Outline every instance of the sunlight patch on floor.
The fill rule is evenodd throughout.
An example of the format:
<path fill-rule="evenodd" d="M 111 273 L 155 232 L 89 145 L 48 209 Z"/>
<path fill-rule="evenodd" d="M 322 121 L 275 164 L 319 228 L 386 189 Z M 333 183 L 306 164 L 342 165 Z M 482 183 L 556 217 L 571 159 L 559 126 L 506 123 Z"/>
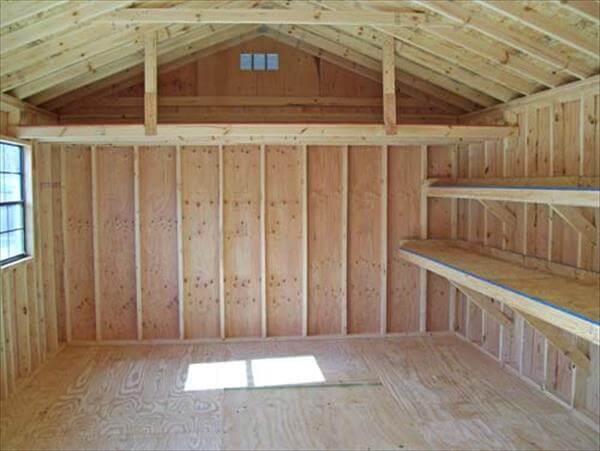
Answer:
<path fill-rule="evenodd" d="M 245 361 L 234 361 L 195 363 L 189 365 L 184 390 L 189 391 L 235 388 L 281 386 L 324 382 L 325 378 L 314 356 L 295 356 L 288 357 L 257 359 Z"/>

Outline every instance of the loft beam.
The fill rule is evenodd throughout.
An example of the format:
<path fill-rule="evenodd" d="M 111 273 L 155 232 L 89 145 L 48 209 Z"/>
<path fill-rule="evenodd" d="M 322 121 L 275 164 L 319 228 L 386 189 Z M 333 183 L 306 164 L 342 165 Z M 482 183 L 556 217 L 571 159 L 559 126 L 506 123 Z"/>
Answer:
<path fill-rule="evenodd" d="M 479 142 L 485 140 L 499 139 L 516 134 L 517 127 L 505 126 L 412 125 L 399 124 L 392 135 L 387 133 L 383 124 L 239 124 L 220 123 L 222 124 L 158 124 L 156 136 L 146 136 L 144 125 L 77 125 L 45 126 L 23 126 L 11 128 L 16 137 L 23 139 L 35 139 L 43 142 L 108 143 L 176 143 L 188 142 L 213 144 L 224 143 L 258 143 L 262 142 L 288 144 L 310 143 L 319 144 L 382 144 Z"/>

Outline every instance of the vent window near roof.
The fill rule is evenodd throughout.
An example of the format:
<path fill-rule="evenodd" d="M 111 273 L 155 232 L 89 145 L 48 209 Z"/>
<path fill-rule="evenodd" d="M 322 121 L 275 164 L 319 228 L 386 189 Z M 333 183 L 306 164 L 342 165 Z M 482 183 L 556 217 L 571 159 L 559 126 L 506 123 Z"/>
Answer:
<path fill-rule="evenodd" d="M 248 53 L 241 53 L 240 56 L 240 69 L 244 71 L 251 71 L 252 69 L 252 54 Z"/>
<path fill-rule="evenodd" d="M 245 71 L 279 71 L 279 53 L 240 53 L 240 70 Z"/>
<path fill-rule="evenodd" d="M 256 53 L 255 55 L 254 53 L 254 58 L 253 69 L 256 71 L 264 71 L 266 67 L 265 54 L 263 53 Z"/>
<path fill-rule="evenodd" d="M 279 55 L 276 53 L 268 53 L 267 56 L 266 66 L 268 71 L 275 71 L 279 69 Z"/>

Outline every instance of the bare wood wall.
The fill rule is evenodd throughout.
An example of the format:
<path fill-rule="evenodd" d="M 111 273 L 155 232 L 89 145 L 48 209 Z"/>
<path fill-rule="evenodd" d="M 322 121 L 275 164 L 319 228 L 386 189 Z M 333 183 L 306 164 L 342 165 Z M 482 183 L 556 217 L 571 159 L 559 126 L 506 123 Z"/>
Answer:
<path fill-rule="evenodd" d="M 427 331 L 449 330 L 448 288 L 446 283 L 431 276 L 427 309 L 422 312 L 417 272 L 394 255 L 400 239 L 419 237 L 422 146 L 407 147 L 240 145 L 234 146 L 126 147 L 40 144 L 40 151 L 62 163 L 50 167 L 62 175 L 61 215 L 52 225 L 65 235 L 53 243 L 64 255 L 64 301 L 57 303 L 61 339 L 76 341 L 158 339 L 216 339 L 223 338 L 418 332 L 422 314 L 426 314 Z M 430 149 L 430 165 L 442 164 L 448 149 Z"/>
<path fill-rule="evenodd" d="M 481 123 L 496 122 L 504 117 L 519 124 L 520 132 L 519 137 L 464 147 L 459 151 L 458 166 L 459 177 L 524 177 L 574 175 L 600 176 L 600 98 L 596 83 L 587 84 L 501 108 L 468 118 L 470 122 Z M 598 347 L 565 333 L 568 338 L 579 345 L 592 359 L 592 371 L 588 377 L 572 366 L 570 359 L 564 356 L 536 330 L 516 314 L 516 332 L 511 333 L 500 325 L 461 295 L 456 302 L 456 330 L 535 384 L 598 421 L 600 410 L 600 390 L 597 383 L 600 372 L 600 353 Z M 512 230 L 488 212 L 476 201 L 458 200 L 458 238 L 595 271 L 600 271 L 600 252 L 552 211 L 547 205 L 515 203 L 506 203 L 517 219 L 517 227 Z M 600 209 L 584 209 L 585 216 L 597 226 L 600 222 Z M 504 310 L 512 317 L 515 313 L 505 306 Z"/>
<path fill-rule="evenodd" d="M 293 122 L 382 123 L 382 89 L 379 75 L 375 74 L 376 81 L 265 36 L 261 36 L 238 45 L 186 63 L 160 67 L 158 76 L 159 122 Z M 142 76 L 134 76 L 117 84 L 107 85 L 89 97 L 80 98 L 56 110 L 64 123 L 143 122 L 143 99 L 144 89 Z M 437 103 L 432 99 L 416 99 L 401 90 L 398 94 L 398 117 L 405 122 L 455 122 L 459 110 L 447 105 Z M 241 71 L 239 65 L 241 52 L 274 52 L 279 54 L 279 71 Z"/>

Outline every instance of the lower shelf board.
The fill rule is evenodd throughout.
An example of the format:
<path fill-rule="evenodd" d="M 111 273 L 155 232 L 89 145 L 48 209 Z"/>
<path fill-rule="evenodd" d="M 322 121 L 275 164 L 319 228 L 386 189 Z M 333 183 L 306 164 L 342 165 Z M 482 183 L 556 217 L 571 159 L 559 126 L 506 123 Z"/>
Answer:
<path fill-rule="evenodd" d="M 413 240 L 404 242 L 399 249 L 401 257 L 408 261 L 506 304 L 510 307 L 533 316 L 583 338 L 595 344 L 600 344 L 600 276 L 592 274 L 578 278 L 554 273 L 513 261 L 508 261 L 488 254 L 467 243 L 449 240 Z"/>

